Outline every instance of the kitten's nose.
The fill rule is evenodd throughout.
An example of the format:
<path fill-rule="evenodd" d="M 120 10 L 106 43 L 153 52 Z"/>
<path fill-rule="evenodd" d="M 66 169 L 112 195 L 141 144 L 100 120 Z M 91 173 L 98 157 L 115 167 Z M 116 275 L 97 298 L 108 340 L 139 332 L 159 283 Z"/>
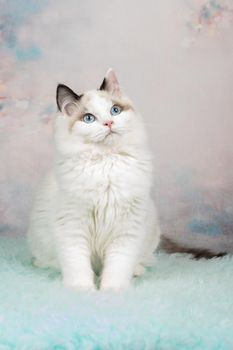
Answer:
<path fill-rule="evenodd" d="M 110 129 L 111 127 L 114 122 L 114 121 L 109 120 L 109 121 L 104 122 L 104 124 L 102 125 L 108 126 Z"/>

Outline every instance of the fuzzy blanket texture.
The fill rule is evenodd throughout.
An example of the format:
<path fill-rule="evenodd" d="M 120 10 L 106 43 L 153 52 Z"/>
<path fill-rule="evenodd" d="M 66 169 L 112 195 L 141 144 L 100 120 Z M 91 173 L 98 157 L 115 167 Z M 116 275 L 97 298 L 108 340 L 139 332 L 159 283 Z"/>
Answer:
<path fill-rule="evenodd" d="M 208 260 L 193 261 L 188 255 L 169 254 L 159 253 L 156 267 L 147 271 L 143 278 L 135 279 L 131 288 L 127 291 L 119 293 L 102 292 L 98 291 L 93 293 L 76 293 L 66 289 L 62 286 L 60 274 L 50 269 L 42 270 L 32 266 L 25 239 L 5 238 L 1 237 L 0 245 L 0 350 L 18 349 L 23 350 L 72 350 L 76 349 L 85 350 L 129 349 L 136 350 L 146 349 L 151 350 L 187 350 L 191 349 L 200 350 L 233 350 L 233 262 L 230 256 Z"/>

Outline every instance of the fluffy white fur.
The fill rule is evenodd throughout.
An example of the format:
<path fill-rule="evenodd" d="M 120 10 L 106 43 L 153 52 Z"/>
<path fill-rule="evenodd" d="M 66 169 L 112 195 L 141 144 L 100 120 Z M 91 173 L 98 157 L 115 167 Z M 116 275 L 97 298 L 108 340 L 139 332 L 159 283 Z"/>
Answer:
<path fill-rule="evenodd" d="M 35 265 L 42 267 L 54 267 L 61 270 L 65 285 L 79 290 L 85 289 L 90 290 L 95 289 L 95 275 L 101 275 L 100 289 L 118 290 L 129 286 L 132 275 L 142 275 L 145 265 L 150 265 L 153 260 L 153 254 L 158 244 L 160 234 L 155 207 L 150 195 L 152 180 L 152 163 L 143 122 L 139 114 L 132 107 L 122 108 L 120 115 L 112 116 L 109 112 L 116 97 L 123 105 L 132 106 L 130 101 L 120 92 L 118 82 L 113 71 L 109 70 L 105 78 L 105 89 L 88 91 L 79 99 L 65 90 L 60 92 L 60 100 L 62 113 L 58 114 L 55 121 L 55 153 L 53 170 L 43 181 L 36 196 L 32 212 L 28 234 L 28 239 Z M 87 124 L 81 119 L 74 119 L 83 110 L 92 114 L 96 117 L 95 123 Z M 114 123 L 111 129 L 103 123 L 111 119 Z"/>

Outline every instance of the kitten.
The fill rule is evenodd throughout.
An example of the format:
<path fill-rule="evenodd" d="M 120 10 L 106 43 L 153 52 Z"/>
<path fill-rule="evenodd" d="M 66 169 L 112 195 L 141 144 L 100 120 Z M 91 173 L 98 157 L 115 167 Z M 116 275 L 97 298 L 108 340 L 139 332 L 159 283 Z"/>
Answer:
<path fill-rule="evenodd" d="M 117 290 L 127 288 L 133 276 L 143 274 L 145 266 L 152 263 L 155 250 L 159 242 L 160 233 L 155 206 L 150 196 L 152 181 L 152 160 L 147 144 L 147 139 L 142 119 L 130 101 L 121 91 L 115 73 L 109 69 L 99 90 L 91 90 L 79 96 L 63 84 L 57 86 L 57 102 L 60 113 L 56 116 L 54 137 L 55 143 L 54 165 L 50 174 L 44 179 L 36 196 L 31 216 L 28 239 L 35 265 L 41 267 L 53 267 L 61 270 L 64 284 L 77 290 L 95 290 L 95 275 L 101 275 L 100 288 L 104 290 Z"/>

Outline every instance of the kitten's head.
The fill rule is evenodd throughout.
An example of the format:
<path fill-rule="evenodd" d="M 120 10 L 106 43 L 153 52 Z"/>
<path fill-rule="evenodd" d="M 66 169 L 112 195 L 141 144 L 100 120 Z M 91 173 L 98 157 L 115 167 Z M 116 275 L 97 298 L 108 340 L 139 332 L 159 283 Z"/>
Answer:
<path fill-rule="evenodd" d="M 140 118 L 136 113 L 131 103 L 126 96 L 124 96 L 120 89 L 118 81 L 115 74 L 112 69 L 109 69 L 99 89 L 97 90 L 91 90 L 79 95 L 66 86 L 59 84 L 57 88 L 57 101 L 58 109 L 62 112 L 63 116 L 66 120 L 66 124 L 70 134 L 85 143 L 95 143 L 108 145 L 117 143 L 127 136 L 131 137 L 138 124 Z"/>

